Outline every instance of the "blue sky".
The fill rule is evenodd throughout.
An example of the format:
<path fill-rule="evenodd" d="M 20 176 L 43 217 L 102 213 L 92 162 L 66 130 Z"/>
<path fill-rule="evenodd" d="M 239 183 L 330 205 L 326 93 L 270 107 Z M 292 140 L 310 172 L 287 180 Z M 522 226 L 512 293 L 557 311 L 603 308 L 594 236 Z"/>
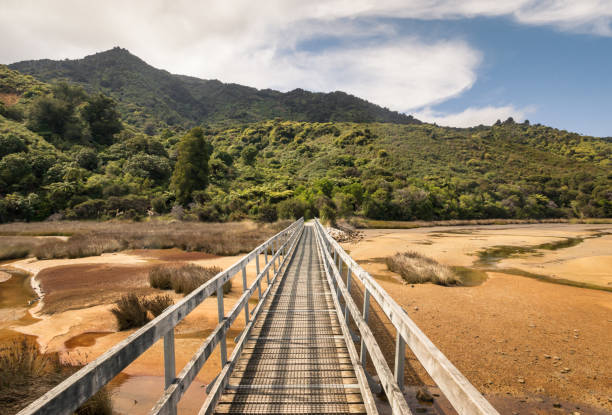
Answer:
<path fill-rule="evenodd" d="M 310 0 L 268 0 L 257 2 L 250 0 L 149 0 L 90 2 L 63 0 L 48 2 L 33 0 L 0 0 L 3 4 L 0 19 L 0 63 L 43 58 L 59 59 L 80 57 L 117 46 L 124 47 L 154 66 L 175 73 L 286 91 L 296 88 L 325 92 L 342 90 L 395 110 L 412 114 L 425 121 L 454 126 L 487 125 L 510 116 L 590 135 L 612 136 L 611 105 L 612 87 L 612 0 Z"/>

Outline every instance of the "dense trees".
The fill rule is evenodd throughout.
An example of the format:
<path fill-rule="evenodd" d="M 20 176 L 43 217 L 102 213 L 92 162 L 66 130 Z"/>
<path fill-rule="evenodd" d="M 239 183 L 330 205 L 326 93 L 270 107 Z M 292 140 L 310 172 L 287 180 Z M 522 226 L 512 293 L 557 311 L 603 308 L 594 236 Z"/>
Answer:
<path fill-rule="evenodd" d="M 94 141 L 101 144 L 112 144 L 113 135 L 121 131 L 122 127 L 116 107 L 115 101 L 108 97 L 102 94 L 98 94 L 89 98 L 83 108 L 82 111 L 83 118 L 89 123 L 90 132 Z"/>
<path fill-rule="evenodd" d="M 74 218 L 142 217 L 153 214 L 171 215 L 176 218 L 209 221 L 251 219 L 266 221 L 277 219 L 320 216 L 329 219 L 359 215 L 377 219 L 410 220 L 501 218 L 612 217 L 612 141 L 587 137 L 538 125 L 506 121 L 494 126 L 465 129 L 445 128 L 426 124 L 418 125 L 293 122 L 278 119 L 251 124 L 198 127 L 187 131 L 180 127 L 149 129 L 146 134 L 133 127 L 121 128 L 113 101 L 101 95 L 87 95 L 81 88 L 65 84 L 49 86 L 9 71 L 3 78 L 0 66 L 0 90 L 18 91 L 18 102 L 9 106 L 28 116 L 22 121 L 0 115 L 0 220 L 42 220 L 52 215 Z M 10 79 L 10 88 L 2 85 L 2 79 Z"/>

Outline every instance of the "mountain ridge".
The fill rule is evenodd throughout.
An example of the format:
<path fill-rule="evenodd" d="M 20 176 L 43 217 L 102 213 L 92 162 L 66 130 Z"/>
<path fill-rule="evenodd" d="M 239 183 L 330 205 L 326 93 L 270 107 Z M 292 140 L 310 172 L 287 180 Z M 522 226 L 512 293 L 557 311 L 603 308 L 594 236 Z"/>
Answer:
<path fill-rule="evenodd" d="M 267 119 L 279 118 L 296 121 L 321 122 L 390 122 L 398 124 L 417 124 L 421 122 L 411 116 L 392 111 L 341 91 L 325 93 L 308 91 L 298 88 L 286 93 L 270 89 L 259 89 L 232 83 L 224 83 L 215 79 L 208 80 L 186 75 L 173 74 L 165 70 L 155 68 L 126 49 L 115 48 L 76 59 L 55 60 L 45 59 L 16 62 L 6 66 L 24 74 L 33 76 L 45 82 L 64 80 L 82 85 L 88 92 L 103 92 L 118 101 L 118 108 L 127 124 L 143 127 L 146 123 L 154 123 L 158 128 L 167 125 L 191 126 L 206 123 L 228 124 L 238 122 L 255 122 Z"/>

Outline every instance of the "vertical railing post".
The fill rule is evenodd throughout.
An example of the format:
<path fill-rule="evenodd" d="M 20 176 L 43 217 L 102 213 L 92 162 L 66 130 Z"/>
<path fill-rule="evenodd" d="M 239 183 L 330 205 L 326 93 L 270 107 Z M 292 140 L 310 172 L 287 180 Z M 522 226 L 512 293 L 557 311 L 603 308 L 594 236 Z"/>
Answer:
<path fill-rule="evenodd" d="M 364 297 L 363 314 L 363 318 L 367 324 L 368 322 L 370 295 L 367 287 L 364 287 Z M 361 344 L 361 351 L 360 349 L 361 364 L 365 371 L 367 356 L 367 349 L 362 335 Z"/>
<path fill-rule="evenodd" d="M 175 378 L 176 374 L 175 365 L 175 349 L 174 326 L 164 335 L 164 361 L 165 383 L 165 389 L 169 388 L 173 382 Z M 176 407 L 174 404 L 171 408 L 171 414 L 176 414 Z"/>
<path fill-rule="evenodd" d="M 256 274 L 258 289 L 258 300 L 262 299 L 261 298 L 261 285 L 259 277 L 260 271 L 259 258 L 260 252 L 257 252 L 255 259 L 256 259 Z"/>
<path fill-rule="evenodd" d="M 351 287 L 351 268 L 347 266 L 347 289 L 350 297 Z M 348 303 L 347 299 L 345 299 L 345 309 L 344 307 L 345 320 L 347 325 L 349 324 Z"/>
<path fill-rule="evenodd" d="M 273 242 L 272 247 L 272 253 L 273 257 L 272 259 L 274 270 L 274 275 L 276 275 L 277 270 L 276 259 L 277 258 L 273 256 L 276 254 L 276 238 Z"/>
<path fill-rule="evenodd" d="M 218 311 L 218 319 L 220 324 L 225 319 L 224 315 L 223 292 L 223 284 L 220 284 L 217 289 Z M 223 368 L 227 362 L 227 354 L 226 339 L 226 335 L 223 335 L 220 344 L 220 351 L 222 367 Z"/>
<path fill-rule="evenodd" d="M 164 335 L 164 358 L 165 380 L 165 388 L 167 388 L 171 385 L 174 380 L 176 374 L 175 369 L 175 355 L 174 326 Z"/>
<path fill-rule="evenodd" d="M 243 291 L 244 292 L 248 291 L 247 290 L 247 286 L 246 269 L 246 265 L 243 265 L 242 270 Z M 247 323 L 248 325 L 249 319 L 249 306 L 248 297 L 246 302 L 244 306 L 245 316 L 245 327 Z"/>
<path fill-rule="evenodd" d="M 269 245 L 266 245 L 264 252 L 264 260 L 266 265 L 268 265 L 268 253 Z M 269 267 L 267 267 L 266 270 L 266 276 L 268 286 L 270 284 L 269 271 Z"/>
<path fill-rule="evenodd" d="M 405 342 L 398 330 L 396 337 L 395 363 L 395 378 L 400 390 L 404 391 L 404 372 L 405 350 Z"/>

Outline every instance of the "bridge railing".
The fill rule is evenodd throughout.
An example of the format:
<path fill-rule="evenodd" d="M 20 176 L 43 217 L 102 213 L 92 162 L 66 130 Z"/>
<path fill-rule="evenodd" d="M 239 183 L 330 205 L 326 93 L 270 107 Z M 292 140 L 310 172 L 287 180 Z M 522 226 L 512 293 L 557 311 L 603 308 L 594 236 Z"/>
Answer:
<path fill-rule="evenodd" d="M 347 323 L 350 316 L 359 330 L 361 344 L 360 357 L 362 366 L 366 371 L 366 359 L 369 354 L 380 381 L 394 414 L 412 414 L 403 395 L 405 349 L 407 345 L 459 415 L 500 415 L 483 396 L 459 371 L 426 336 L 405 312 L 377 282 L 351 258 L 335 240 L 329 236 L 319 221 L 315 219 L 315 226 L 318 245 L 331 287 L 336 291 L 338 302 L 345 300 L 343 313 Z M 396 329 L 396 344 L 394 368 L 392 372 L 368 324 L 368 319 L 371 297 L 376 301 L 385 315 Z M 351 295 L 351 282 L 354 277 L 363 285 L 363 311 L 359 310 Z M 346 274 L 346 286 L 343 278 Z"/>
<path fill-rule="evenodd" d="M 282 268 L 290 257 L 304 226 L 303 217 L 264 242 L 227 269 L 221 272 L 125 339 L 75 373 L 25 408 L 17 415 L 50 414 L 70 414 L 111 380 L 163 336 L 164 343 L 165 390 L 150 414 L 175 414 L 178 402 L 211 354 L 217 344 L 220 344 L 221 361 L 221 375 L 228 369 L 233 362 L 227 358 L 226 336 L 229 328 L 243 310 L 245 314 L 245 328 L 232 356 L 243 342 L 248 330 L 252 325 L 249 309 L 249 299 L 257 289 L 259 301 L 254 311 L 259 309 L 270 290 L 270 286 L 281 272 Z M 174 327 L 206 299 L 216 293 L 217 298 L 219 323 L 213 331 L 204 341 L 192 358 L 176 376 L 174 342 Z M 223 285 L 239 273 L 242 277 L 243 294 L 237 301 L 229 314 L 225 315 L 223 303 Z M 255 260 L 256 278 L 247 288 L 246 266 Z M 262 295 L 261 286 L 265 275 L 268 286 Z M 219 384 L 226 380 L 220 375 L 215 382 Z M 260 268 L 260 257 L 264 254 L 264 267 Z"/>

